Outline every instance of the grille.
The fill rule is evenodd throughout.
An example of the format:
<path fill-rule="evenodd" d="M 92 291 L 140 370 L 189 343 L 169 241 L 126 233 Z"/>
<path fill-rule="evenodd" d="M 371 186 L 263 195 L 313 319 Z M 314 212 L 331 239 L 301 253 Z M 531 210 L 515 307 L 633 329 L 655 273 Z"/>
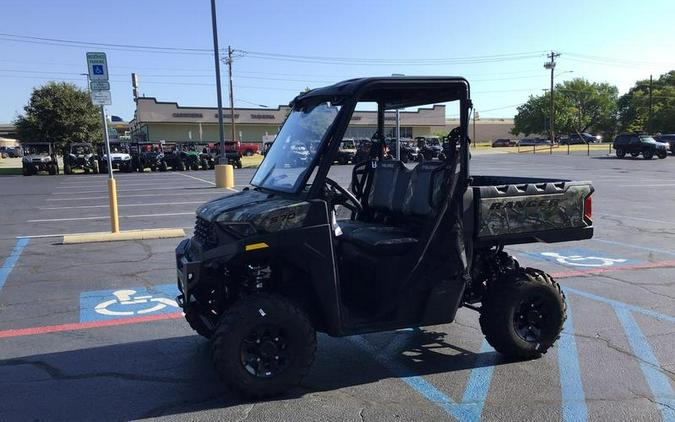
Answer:
<path fill-rule="evenodd" d="M 217 236 L 215 230 L 215 223 L 208 222 L 208 221 L 197 216 L 196 220 L 194 232 L 194 236 L 200 243 L 206 247 L 214 247 L 217 243 Z"/>

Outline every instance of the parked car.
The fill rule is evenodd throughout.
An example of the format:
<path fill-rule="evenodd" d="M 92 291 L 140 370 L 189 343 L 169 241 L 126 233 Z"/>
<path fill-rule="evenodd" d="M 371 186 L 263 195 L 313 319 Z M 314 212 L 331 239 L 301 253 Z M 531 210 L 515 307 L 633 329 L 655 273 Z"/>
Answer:
<path fill-rule="evenodd" d="M 260 151 L 260 145 L 257 143 L 241 143 L 241 141 L 238 145 L 239 152 L 244 156 L 252 156 Z"/>
<path fill-rule="evenodd" d="M 624 158 L 628 154 L 635 158 L 642 154 L 643 158 L 650 160 L 656 155 L 660 159 L 665 159 L 668 154 L 668 149 L 669 145 L 667 143 L 659 142 L 649 135 L 636 133 L 625 133 L 617 136 L 613 143 L 613 147 L 618 158 Z"/>
<path fill-rule="evenodd" d="M 400 141 L 401 161 L 405 163 L 417 161 L 421 161 L 420 148 L 414 145 L 410 139 L 401 139 Z M 396 158 L 396 138 L 386 138 L 385 141 L 389 149 L 392 156 Z"/>
<path fill-rule="evenodd" d="M 668 149 L 671 153 L 671 154 L 675 153 L 675 134 L 662 134 L 654 137 L 654 139 L 658 142 L 660 142 L 668 144 Z"/>
<path fill-rule="evenodd" d="M 421 154 L 425 160 L 430 160 L 434 158 L 438 158 L 439 155 L 442 151 L 442 144 L 441 139 L 437 136 L 430 136 L 428 137 L 416 137 L 415 140 Z"/>
<path fill-rule="evenodd" d="M 164 159 L 163 144 L 162 142 L 135 142 L 130 145 L 130 152 L 132 161 L 132 165 L 135 170 L 139 172 L 144 172 L 147 167 L 152 171 L 166 171 L 169 167 Z"/>
<path fill-rule="evenodd" d="M 497 139 L 490 145 L 494 148 L 495 147 L 511 147 L 519 145 L 517 140 L 515 140 L 504 138 L 499 138 L 501 139 Z"/>
<path fill-rule="evenodd" d="M 520 146 L 534 146 L 547 145 L 551 145 L 551 141 L 547 139 L 535 138 L 524 138 L 519 141 L 517 145 Z"/>
<path fill-rule="evenodd" d="M 135 170 L 132 161 L 129 146 L 127 143 L 110 141 L 109 143 L 110 147 L 112 168 L 125 172 L 131 172 Z M 101 172 L 107 172 L 107 164 L 108 166 L 107 156 L 104 145 L 99 145 L 99 152 L 100 160 L 99 167 Z"/>
<path fill-rule="evenodd" d="M 0 153 L 4 154 L 6 157 L 11 158 L 15 158 L 20 157 L 22 156 L 20 148 L 8 147 L 0 147 Z"/>

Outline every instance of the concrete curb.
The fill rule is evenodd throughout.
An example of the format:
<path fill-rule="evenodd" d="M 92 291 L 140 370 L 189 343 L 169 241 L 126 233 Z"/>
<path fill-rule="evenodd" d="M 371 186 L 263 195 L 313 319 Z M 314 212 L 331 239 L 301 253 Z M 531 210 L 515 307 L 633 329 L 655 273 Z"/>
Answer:
<path fill-rule="evenodd" d="M 147 230 L 135 230 L 121 231 L 117 233 L 106 232 L 88 233 L 68 235 L 63 236 L 62 244 L 77 244 L 84 243 L 107 242 L 117 241 L 140 240 L 157 239 L 181 237 L 185 237 L 185 233 L 183 229 L 149 229 Z"/>

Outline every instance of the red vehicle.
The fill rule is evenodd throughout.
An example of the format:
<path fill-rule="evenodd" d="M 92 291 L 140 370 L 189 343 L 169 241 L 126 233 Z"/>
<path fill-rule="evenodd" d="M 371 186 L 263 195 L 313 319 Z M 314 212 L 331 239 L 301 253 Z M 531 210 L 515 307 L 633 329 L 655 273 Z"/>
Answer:
<path fill-rule="evenodd" d="M 260 145 L 256 143 L 244 143 L 238 142 L 238 149 L 240 153 L 244 156 L 251 156 L 259 152 L 260 148 Z"/>

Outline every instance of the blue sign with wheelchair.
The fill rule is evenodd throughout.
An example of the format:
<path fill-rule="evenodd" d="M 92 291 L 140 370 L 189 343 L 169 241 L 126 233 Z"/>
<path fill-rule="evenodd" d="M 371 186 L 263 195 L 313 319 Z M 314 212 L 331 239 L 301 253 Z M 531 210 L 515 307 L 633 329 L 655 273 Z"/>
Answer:
<path fill-rule="evenodd" d="M 642 261 L 624 258 L 603 252 L 582 248 L 569 248 L 556 251 L 544 252 L 531 252 L 527 253 L 528 256 L 553 262 L 567 266 L 581 269 L 586 268 L 599 268 L 616 267 L 641 263 Z"/>
<path fill-rule="evenodd" d="M 165 284 L 147 288 L 143 287 L 83 292 L 80 296 L 80 321 L 85 322 L 133 317 L 176 312 L 180 310 L 174 299 L 178 292 L 175 284 Z"/>

